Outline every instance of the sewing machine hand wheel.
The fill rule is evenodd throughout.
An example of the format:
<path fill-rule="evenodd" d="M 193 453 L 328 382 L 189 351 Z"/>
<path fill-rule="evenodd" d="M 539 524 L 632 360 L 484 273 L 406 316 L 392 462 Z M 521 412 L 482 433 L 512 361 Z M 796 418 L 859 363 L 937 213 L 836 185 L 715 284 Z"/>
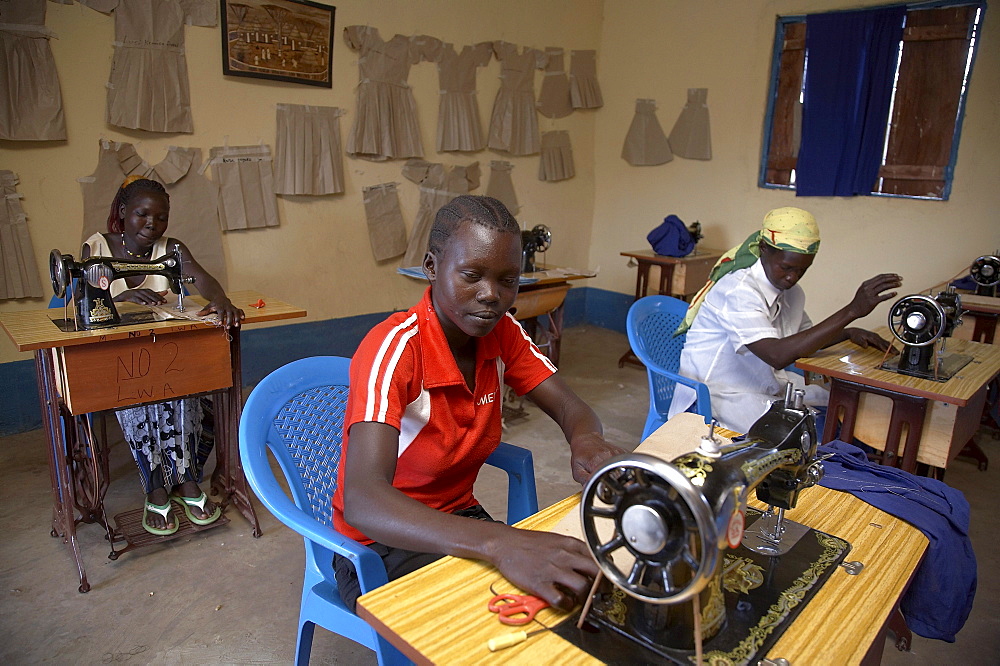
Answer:
<path fill-rule="evenodd" d="M 535 248 L 537 252 L 544 252 L 551 246 L 552 234 L 550 229 L 545 225 L 540 224 L 533 227 L 531 231 L 531 234 L 534 240 Z"/>
<path fill-rule="evenodd" d="M 970 273 L 976 283 L 984 287 L 991 287 L 1000 284 L 1000 257 L 989 255 L 985 255 L 976 259 L 970 267 Z"/>
<path fill-rule="evenodd" d="M 73 262 L 72 255 L 63 255 L 58 249 L 54 249 L 50 252 L 49 269 L 49 273 L 54 295 L 59 298 L 63 298 L 70 283 L 70 277 L 67 262 Z"/>
<path fill-rule="evenodd" d="M 711 509 L 702 494 L 678 468 L 656 457 L 632 453 L 610 459 L 589 480 L 581 499 L 581 515 L 585 540 L 603 574 L 626 593 L 638 599 L 655 604 L 677 603 L 692 598 L 702 590 L 714 574 L 719 558 L 719 537 Z"/>
<path fill-rule="evenodd" d="M 944 334 L 948 324 L 947 315 L 939 303 L 934 298 L 920 294 L 903 297 L 892 308 L 889 315 L 889 325 L 896 338 L 906 345 L 917 346 L 926 346 L 932 344 Z"/>

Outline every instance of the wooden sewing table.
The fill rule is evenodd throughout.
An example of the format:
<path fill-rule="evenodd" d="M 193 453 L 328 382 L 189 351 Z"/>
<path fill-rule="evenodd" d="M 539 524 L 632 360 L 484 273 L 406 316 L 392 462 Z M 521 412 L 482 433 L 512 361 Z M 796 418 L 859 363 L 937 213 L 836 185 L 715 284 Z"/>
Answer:
<path fill-rule="evenodd" d="M 656 266 L 659 270 L 659 280 L 656 294 L 672 296 L 684 300 L 701 289 L 707 281 L 713 267 L 725 251 L 696 247 L 692 253 L 683 257 L 675 257 L 656 254 L 653 250 L 624 251 L 619 254 L 636 261 L 638 265 L 636 282 L 635 301 L 649 294 L 649 280 L 651 267 Z M 619 359 L 617 367 L 622 368 L 627 363 L 644 367 L 630 347 Z"/>
<path fill-rule="evenodd" d="M 521 285 L 513 306 L 515 318 L 520 321 L 532 338 L 557 367 L 559 363 L 563 325 L 563 314 L 565 298 L 571 286 L 568 282 L 593 277 L 593 272 L 582 272 L 565 268 L 552 266 L 521 275 L 523 278 L 537 280 L 529 284 Z M 544 325 L 539 323 L 538 317 L 547 315 L 549 321 Z"/>
<path fill-rule="evenodd" d="M 994 342 L 995 334 L 1000 316 L 1000 298 L 964 293 L 960 295 L 962 309 L 970 312 L 975 320 L 972 336 L 973 341 L 990 344 Z"/>
<path fill-rule="evenodd" d="M 838 567 L 777 641 L 767 656 L 786 659 L 792 664 L 878 664 L 882 655 L 886 628 L 929 543 L 918 529 L 848 494 L 817 486 L 803 491 L 796 509 L 785 512 L 786 518 L 845 539 L 853 545 L 848 557 L 865 565 L 860 575 L 852 576 Z M 534 635 L 520 644 L 491 654 L 486 641 L 517 629 L 499 624 L 495 614 L 487 610 L 491 584 L 502 578 L 496 568 L 475 560 L 446 557 L 358 598 L 358 614 L 416 664 L 491 664 L 524 663 L 581 665 L 601 662 L 550 631 Z M 678 437 L 679 419 L 686 419 L 685 428 L 702 434 L 704 423 L 698 415 L 682 414 L 667 422 L 642 443 L 656 446 L 659 456 L 668 460 L 693 449 L 690 436 Z M 521 528 L 543 531 L 557 529 L 568 514 L 578 516 L 580 494 L 575 494 L 518 523 Z M 548 607 L 540 612 L 537 619 L 549 628 L 572 616 Z M 760 503 L 751 499 L 751 505 L 763 509 Z"/>
<path fill-rule="evenodd" d="M 831 382 L 830 400 L 822 442 L 828 442 L 836 437 L 840 411 L 844 410 L 838 438 L 850 442 L 854 436 L 889 456 L 883 461 L 914 473 L 918 462 L 938 469 L 939 478 L 950 461 L 960 452 L 979 427 L 986 399 L 987 386 L 1000 372 L 1000 347 L 951 337 L 947 339 L 946 350 L 972 356 L 973 360 L 948 381 L 939 382 L 879 369 L 885 353 L 873 348 L 863 349 L 847 341 L 819 351 L 814 356 L 797 360 L 795 367 L 829 377 Z M 894 340 L 887 328 L 881 327 L 875 331 L 884 338 Z"/>
<path fill-rule="evenodd" d="M 90 433 L 89 413 L 199 394 L 215 393 L 216 465 L 211 482 L 213 494 L 221 496 L 223 506 L 231 502 L 251 524 L 255 537 L 261 533 L 238 454 L 238 427 L 242 405 L 242 377 L 239 327 L 227 330 L 192 320 L 168 320 L 84 331 L 62 331 L 54 322 L 67 316 L 63 308 L 0 313 L 0 322 L 19 351 L 33 351 L 44 428 L 49 444 L 49 461 L 53 500 L 52 535 L 62 537 L 72 554 L 78 570 L 81 593 L 90 589 L 76 537 L 76 527 L 79 522 L 102 523 L 112 541 L 127 538 L 108 524 L 103 502 L 109 483 L 107 452 Z M 243 325 L 304 316 L 306 311 L 251 291 L 229 293 L 232 302 L 246 313 Z M 173 512 L 182 527 L 173 536 L 148 538 L 142 545 L 177 538 L 198 529 L 177 511 Z M 115 304 L 122 316 L 147 310 L 133 303 Z M 206 301 L 196 295 L 184 299 L 190 312 L 198 312 Z M 261 299 L 266 303 L 259 309 L 249 306 Z M 112 559 L 125 550 L 115 551 L 112 545 Z"/>

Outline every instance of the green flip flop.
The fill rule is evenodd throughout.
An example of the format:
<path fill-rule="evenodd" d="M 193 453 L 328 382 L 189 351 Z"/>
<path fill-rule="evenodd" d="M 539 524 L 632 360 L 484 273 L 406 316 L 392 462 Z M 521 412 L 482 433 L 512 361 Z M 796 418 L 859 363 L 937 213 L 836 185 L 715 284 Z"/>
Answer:
<path fill-rule="evenodd" d="M 206 494 L 202 492 L 199 497 L 185 497 L 176 492 L 171 495 L 171 499 L 177 501 L 183 509 L 187 517 L 192 523 L 202 526 L 210 524 L 218 520 L 222 513 L 222 509 L 217 504 L 214 511 L 208 518 L 199 518 L 192 512 L 190 507 L 197 506 L 203 514 L 205 511 L 205 505 L 208 499 Z"/>
<path fill-rule="evenodd" d="M 157 505 L 147 500 L 145 503 L 142 522 L 143 529 L 151 534 L 158 536 L 168 536 L 177 532 L 179 528 L 179 522 L 175 520 L 173 528 L 159 528 L 151 526 L 147 521 L 150 510 L 162 516 L 165 522 L 169 522 L 168 517 L 171 513 L 171 505 L 169 501 L 164 505 Z"/>

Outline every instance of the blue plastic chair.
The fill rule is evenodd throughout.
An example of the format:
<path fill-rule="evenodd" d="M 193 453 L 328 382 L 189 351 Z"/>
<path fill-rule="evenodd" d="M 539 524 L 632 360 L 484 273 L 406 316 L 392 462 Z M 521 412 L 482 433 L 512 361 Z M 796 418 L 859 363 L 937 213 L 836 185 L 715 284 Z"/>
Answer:
<path fill-rule="evenodd" d="M 350 358 L 320 356 L 296 360 L 270 373 L 252 391 L 243 410 L 239 430 L 240 457 L 248 482 L 262 503 L 280 521 L 304 537 L 306 555 L 295 662 L 304 666 L 309 660 L 315 624 L 375 650 L 380 664 L 409 663 L 406 657 L 341 602 L 332 562 L 333 553 L 352 559 L 364 594 L 388 582 L 383 562 L 375 552 L 333 529 L 331 500 L 336 487 L 342 431 L 348 395 Z M 508 472 L 508 522 L 512 524 L 538 511 L 531 451 L 502 442 L 487 462 Z M 266 451 L 270 450 L 285 476 L 291 496 L 290 500 L 272 470 Z"/>
<path fill-rule="evenodd" d="M 680 383 L 695 390 L 697 394 L 694 409 L 707 423 L 711 423 L 711 407 L 709 390 L 705 384 L 678 374 L 681 353 L 686 335 L 675 336 L 674 332 L 685 316 L 688 306 L 686 302 L 665 295 L 651 295 L 634 301 L 628 312 L 626 325 L 628 338 L 633 351 L 646 367 L 649 383 L 650 405 L 642 439 L 646 438 L 666 421 L 676 385 Z"/>

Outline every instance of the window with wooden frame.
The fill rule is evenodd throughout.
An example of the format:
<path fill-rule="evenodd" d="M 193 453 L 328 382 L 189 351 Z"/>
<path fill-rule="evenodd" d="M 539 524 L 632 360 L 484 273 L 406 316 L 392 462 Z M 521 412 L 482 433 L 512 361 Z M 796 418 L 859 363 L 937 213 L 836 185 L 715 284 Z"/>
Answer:
<path fill-rule="evenodd" d="M 871 194 L 946 200 L 950 193 L 966 96 L 976 50 L 985 2 L 938 2 L 909 6 L 906 14 L 884 144 L 882 161 L 877 180 L 872 185 Z M 805 16 L 777 17 L 769 99 L 765 125 L 759 183 L 761 187 L 795 189 L 795 170 L 801 135 L 801 114 L 804 75 L 807 65 Z"/>

